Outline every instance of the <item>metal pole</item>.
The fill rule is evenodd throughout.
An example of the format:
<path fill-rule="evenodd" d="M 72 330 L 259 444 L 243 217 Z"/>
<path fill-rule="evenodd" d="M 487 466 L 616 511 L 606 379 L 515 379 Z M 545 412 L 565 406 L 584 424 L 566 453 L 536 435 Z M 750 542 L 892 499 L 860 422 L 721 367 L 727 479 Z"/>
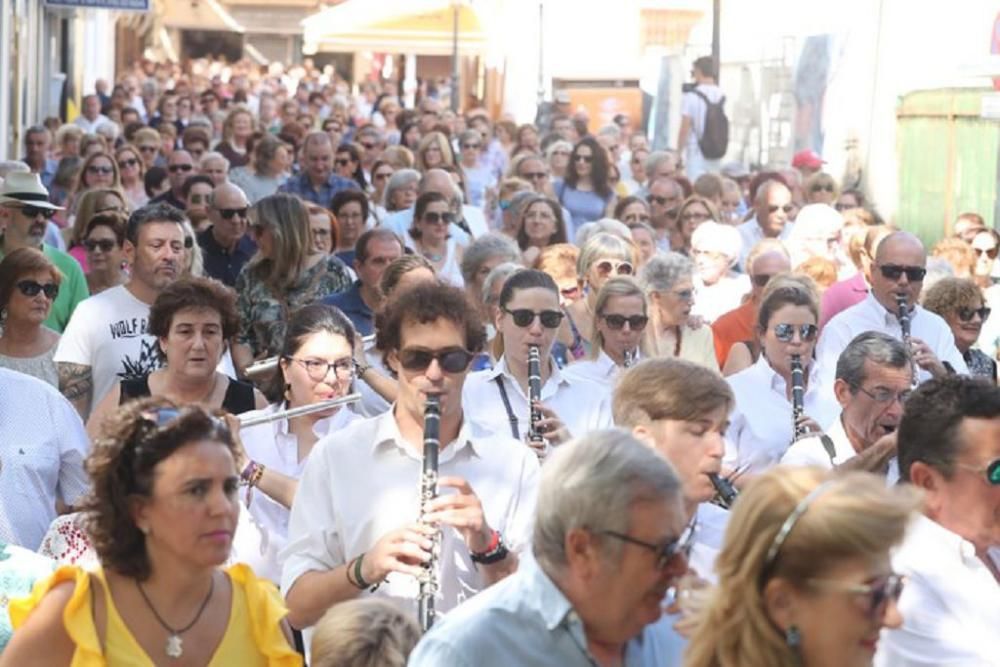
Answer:
<path fill-rule="evenodd" d="M 456 0 L 453 6 L 453 50 L 451 98 L 451 110 L 457 113 L 459 109 L 459 55 L 458 42 L 459 22 L 460 2 Z"/>
<path fill-rule="evenodd" d="M 720 46 L 720 24 L 721 0 L 713 0 L 713 22 L 712 45 L 712 54 L 713 60 L 716 70 L 716 83 L 720 83 L 721 71 Z"/>

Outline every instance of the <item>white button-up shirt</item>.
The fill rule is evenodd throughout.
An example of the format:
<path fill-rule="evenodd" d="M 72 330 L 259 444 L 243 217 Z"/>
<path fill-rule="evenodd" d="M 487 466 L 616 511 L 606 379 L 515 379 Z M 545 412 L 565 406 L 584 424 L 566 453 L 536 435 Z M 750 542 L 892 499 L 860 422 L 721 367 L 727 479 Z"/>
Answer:
<path fill-rule="evenodd" d="M 739 264 L 747 272 L 746 259 L 751 249 L 759 242 L 766 238 L 762 229 L 755 216 L 754 218 L 737 226 L 742 242 Z M 793 222 L 789 220 L 785 224 L 777 239 L 785 242 L 789 237 L 794 226 Z"/>
<path fill-rule="evenodd" d="M 825 434 L 833 445 L 834 453 L 832 461 L 819 435 L 805 438 L 796 442 L 785 452 L 780 461 L 781 465 L 802 466 L 815 466 L 829 470 L 858 455 L 847 435 L 840 416 L 839 415 L 825 431 Z"/>
<path fill-rule="evenodd" d="M 577 380 L 583 380 L 593 382 L 606 387 L 610 390 L 621 371 L 621 369 L 611 357 L 602 349 L 596 359 L 588 359 L 574 362 L 562 369 L 562 375 L 572 381 Z M 638 363 L 638 357 L 632 363 Z"/>
<path fill-rule="evenodd" d="M 699 504 L 695 516 L 693 542 L 688 565 L 697 572 L 698 576 L 714 584 L 718 582 L 715 571 L 715 561 L 722 548 L 726 528 L 730 515 L 729 511 L 712 503 L 707 502 Z"/>
<path fill-rule="evenodd" d="M 610 403 L 611 391 L 608 385 L 602 385 L 578 376 L 572 377 L 560 371 L 556 365 L 552 363 L 552 372 L 541 388 L 541 401 L 556 413 L 573 437 L 579 437 L 591 431 L 611 427 L 613 422 Z M 462 403 L 466 410 L 466 416 L 494 432 L 513 435 L 511 422 L 495 378 L 501 377 L 513 414 L 517 418 L 518 430 L 518 439 L 523 439 L 528 431 L 530 411 L 529 401 L 518 383 L 508 371 L 504 355 L 493 369 L 472 373 L 467 377 L 463 391 Z"/>
<path fill-rule="evenodd" d="M 902 341 L 902 331 L 896 314 L 890 312 L 880 304 L 873 294 L 869 293 L 864 300 L 834 316 L 824 327 L 816 348 L 817 372 L 820 384 L 824 387 L 828 398 L 832 398 L 837 362 L 842 352 L 857 335 L 869 331 L 878 331 Z M 941 362 L 948 362 L 957 373 L 968 374 L 966 363 L 955 345 L 954 336 L 946 322 L 939 316 L 917 305 L 910 314 L 912 337 L 920 339 L 928 345 Z M 919 383 L 931 378 L 931 374 L 920 368 L 917 374 Z"/>
<path fill-rule="evenodd" d="M 909 529 L 906 538 L 893 559 L 895 571 L 908 577 L 899 602 L 903 623 L 900 629 L 882 631 L 874 663 L 878 667 L 985 667 L 1000 665 L 1000 586 L 988 568 L 976 555 L 972 544 L 925 516 L 919 516 Z M 992 549 L 993 562 L 1000 565 L 1000 550 Z"/>
<path fill-rule="evenodd" d="M 327 571 L 343 565 L 369 549 L 386 534 L 419 520 L 419 483 L 422 473 L 422 456 L 404 444 L 392 411 L 374 418 L 357 420 L 342 430 L 332 433 L 317 443 L 307 461 L 291 511 L 287 546 L 282 552 L 282 590 L 285 595 L 299 577 L 312 570 Z M 438 471 L 440 475 L 465 478 L 481 501 L 488 525 L 502 534 L 505 543 L 513 552 L 520 552 L 529 544 L 540 471 L 536 455 L 522 443 L 488 431 L 466 418 L 455 441 L 441 448 Z M 486 587 L 486 582 L 477 566 L 473 564 L 461 534 L 452 527 L 443 528 L 438 567 L 439 587 L 435 609 L 446 612 Z M 392 572 L 375 593 L 411 608 L 415 614 L 419 586 L 415 577 Z"/>
<path fill-rule="evenodd" d="M 54 387 L 31 376 L 0 368 L 0 540 L 35 551 L 41 543 L 51 522 L 56 518 L 56 502 L 58 498 L 69 505 L 75 504 L 90 486 L 82 464 L 89 450 L 89 441 L 80 417 L 73 407 Z"/>
<path fill-rule="evenodd" d="M 777 464 L 794 438 L 792 404 L 786 396 L 786 383 L 762 354 L 754 365 L 727 378 L 735 397 L 735 405 L 726 435 L 724 466 L 742 470 L 749 474 L 760 473 Z M 824 400 L 814 372 L 810 376 L 804 399 L 804 413 L 819 423 L 829 423 L 839 411 L 839 406 Z"/>
<path fill-rule="evenodd" d="M 307 458 L 300 460 L 298 456 L 298 443 L 296 435 L 289 431 L 287 418 L 242 429 L 240 435 L 248 457 L 270 469 L 292 478 L 299 479 L 304 471 Z M 269 552 L 276 554 L 286 545 L 290 511 L 282 505 L 259 490 L 253 490 L 248 512 L 260 527 L 263 541 L 267 543 Z M 321 438 L 342 428 L 359 417 L 349 409 L 344 407 L 329 417 L 319 420 L 314 424 L 313 431 L 317 437 Z M 277 559 L 272 559 L 265 572 L 255 568 L 256 573 L 273 581 L 280 580 L 280 569 Z M 270 415 L 286 408 L 285 403 L 268 405 L 265 409 L 245 413 L 242 417 Z"/>

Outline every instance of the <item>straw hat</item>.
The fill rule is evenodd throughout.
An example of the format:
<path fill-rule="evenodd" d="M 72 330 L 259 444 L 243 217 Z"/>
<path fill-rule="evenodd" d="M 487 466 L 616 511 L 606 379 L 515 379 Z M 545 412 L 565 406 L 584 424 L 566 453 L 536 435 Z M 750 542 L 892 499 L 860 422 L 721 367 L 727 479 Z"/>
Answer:
<path fill-rule="evenodd" d="M 8 174 L 0 187 L 0 204 L 18 203 L 24 205 L 54 210 L 63 210 L 63 208 L 50 203 L 48 199 L 49 193 L 42 183 L 39 174 L 30 172 L 13 172 Z"/>

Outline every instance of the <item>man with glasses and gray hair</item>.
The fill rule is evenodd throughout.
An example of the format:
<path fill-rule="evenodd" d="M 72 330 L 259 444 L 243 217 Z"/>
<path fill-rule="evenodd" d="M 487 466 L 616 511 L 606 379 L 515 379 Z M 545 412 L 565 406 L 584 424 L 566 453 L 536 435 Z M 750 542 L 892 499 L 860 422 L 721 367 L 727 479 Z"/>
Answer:
<path fill-rule="evenodd" d="M 903 620 L 901 628 L 883 630 L 875 658 L 875 667 L 919 667 L 996 665 L 1000 651 L 1000 468 L 1000 389 L 987 381 L 953 375 L 930 380 L 916 389 L 908 400 L 898 432 L 898 456 L 901 479 L 925 492 L 924 514 L 917 518 L 892 560 L 895 571 L 906 577 L 907 584 L 897 605 Z"/>
<path fill-rule="evenodd" d="M 791 215 L 794 210 L 791 191 L 783 182 L 776 180 L 768 180 L 758 188 L 754 201 L 754 217 L 737 227 L 742 238 L 742 253 L 739 264 L 745 268 L 747 254 L 754 245 L 766 238 L 776 238 L 783 241 L 789 239 L 793 226 Z"/>
<path fill-rule="evenodd" d="M 197 240 L 203 252 L 205 274 L 231 287 L 235 286 L 236 279 L 243 267 L 257 251 L 257 245 L 247 236 L 249 204 L 248 200 L 242 189 L 228 182 L 216 187 L 209 196 L 207 214 L 212 226 L 197 234 Z"/>
<path fill-rule="evenodd" d="M 493 667 L 528 664 L 537 667 L 563 667 L 567 665 L 670 665 L 661 634 L 653 626 L 662 616 L 661 605 L 668 589 L 685 573 L 687 565 L 682 538 L 686 525 L 680 478 L 667 461 L 624 430 L 594 431 L 555 453 L 545 465 L 538 494 L 532 545 L 534 560 L 524 559 L 515 575 L 465 603 L 426 634 L 410 657 L 410 666 Z"/>
<path fill-rule="evenodd" d="M 912 377 L 909 356 L 902 342 L 884 333 L 871 331 L 861 334 L 852 340 L 838 359 L 833 390 L 842 411 L 832 424 L 825 426 L 824 432 L 794 442 L 779 461 L 787 465 L 814 466 L 830 469 L 840 465 L 870 450 L 879 440 L 896 431 L 903 413 L 903 404 L 910 394 Z"/>

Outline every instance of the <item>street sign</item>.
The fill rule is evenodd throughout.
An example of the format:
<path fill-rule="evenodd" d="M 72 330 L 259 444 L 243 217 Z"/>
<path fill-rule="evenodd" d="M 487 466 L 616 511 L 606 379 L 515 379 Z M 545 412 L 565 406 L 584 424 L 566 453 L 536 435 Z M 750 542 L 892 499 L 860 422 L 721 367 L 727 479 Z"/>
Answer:
<path fill-rule="evenodd" d="M 46 6 L 53 7 L 90 9 L 106 9 L 122 11 L 149 11 L 150 7 L 150 0 L 45 0 Z"/>

